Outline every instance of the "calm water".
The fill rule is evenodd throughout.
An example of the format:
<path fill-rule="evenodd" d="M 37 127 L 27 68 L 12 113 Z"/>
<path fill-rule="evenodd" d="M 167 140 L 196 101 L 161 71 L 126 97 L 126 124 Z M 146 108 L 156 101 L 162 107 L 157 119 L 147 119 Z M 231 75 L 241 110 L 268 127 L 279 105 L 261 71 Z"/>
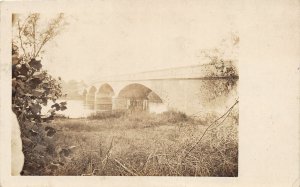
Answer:
<path fill-rule="evenodd" d="M 87 109 L 84 105 L 84 101 L 78 100 L 67 100 L 67 109 L 63 111 L 58 111 L 57 114 L 61 114 L 71 118 L 75 118 L 86 117 L 95 112 L 95 110 Z M 167 110 L 167 106 L 161 103 L 149 103 L 149 112 L 154 113 L 161 113 Z M 42 114 L 48 113 L 46 112 L 51 109 L 52 102 L 49 102 L 47 106 L 42 108 Z M 58 101 L 58 103 L 61 102 L 63 101 Z"/>
<path fill-rule="evenodd" d="M 84 101 L 78 100 L 67 100 L 67 109 L 63 111 L 58 111 L 57 114 L 61 114 L 71 118 L 87 117 L 87 116 L 96 111 L 90 110 L 85 108 L 84 103 Z M 42 112 L 43 114 L 47 112 L 50 108 L 51 109 L 52 102 L 49 102 L 47 106 L 42 108 Z M 63 101 L 58 101 L 58 103 L 61 102 Z"/>

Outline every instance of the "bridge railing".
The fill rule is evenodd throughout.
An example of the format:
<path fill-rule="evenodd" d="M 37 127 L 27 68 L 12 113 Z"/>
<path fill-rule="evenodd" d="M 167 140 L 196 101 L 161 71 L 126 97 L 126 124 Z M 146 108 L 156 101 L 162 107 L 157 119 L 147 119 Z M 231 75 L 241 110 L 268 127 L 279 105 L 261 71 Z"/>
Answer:
<path fill-rule="evenodd" d="M 136 73 L 119 75 L 111 76 L 100 77 L 96 80 L 91 81 L 91 84 L 101 81 L 132 81 L 143 80 L 164 79 L 181 79 L 198 78 L 219 77 L 222 75 L 217 73 L 215 65 L 211 64 L 205 64 L 203 65 L 197 65 L 182 67 L 180 67 L 164 69 L 148 71 Z"/>

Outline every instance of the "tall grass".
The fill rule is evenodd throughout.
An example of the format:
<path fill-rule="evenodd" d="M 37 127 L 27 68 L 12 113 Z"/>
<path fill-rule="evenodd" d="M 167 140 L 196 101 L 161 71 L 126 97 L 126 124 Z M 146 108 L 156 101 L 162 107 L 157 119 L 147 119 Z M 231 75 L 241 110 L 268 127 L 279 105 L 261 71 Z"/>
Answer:
<path fill-rule="evenodd" d="M 59 158 L 60 164 L 53 170 L 48 170 L 40 175 L 97 175 L 120 176 L 129 176 L 133 175 L 144 176 L 238 176 L 238 115 L 236 111 L 227 116 L 222 124 L 207 131 L 201 142 L 197 142 L 209 124 L 213 119 L 196 119 L 189 117 L 182 113 L 178 112 L 167 112 L 160 114 L 138 113 L 127 114 L 120 112 L 112 114 L 96 114 L 86 119 L 57 119 L 52 125 L 58 129 L 55 139 L 56 148 L 53 150 L 60 154 Z M 69 154 L 61 154 L 61 150 L 65 149 L 60 145 L 68 145 L 73 146 L 72 149 L 67 149 Z M 189 149 L 194 146 L 193 150 Z"/>
<path fill-rule="evenodd" d="M 106 119 L 115 118 L 119 118 L 125 115 L 126 112 L 123 110 L 114 110 L 112 111 L 108 111 L 98 112 L 94 113 L 87 117 L 87 119 L 96 120 Z"/>

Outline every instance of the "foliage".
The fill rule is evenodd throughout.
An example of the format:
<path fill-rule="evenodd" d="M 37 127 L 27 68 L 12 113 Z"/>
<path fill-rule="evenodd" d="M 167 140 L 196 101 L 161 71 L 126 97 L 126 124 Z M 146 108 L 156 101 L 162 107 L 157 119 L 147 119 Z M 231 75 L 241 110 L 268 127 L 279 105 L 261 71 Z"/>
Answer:
<path fill-rule="evenodd" d="M 47 71 L 42 69 L 42 65 L 41 60 L 38 60 L 40 53 L 47 42 L 54 38 L 59 33 L 64 14 L 61 14 L 56 18 L 52 20 L 46 30 L 42 32 L 38 32 L 38 22 L 40 18 L 40 14 L 30 14 L 22 24 L 20 19 L 17 20 L 17 36 L 13 39 L 12 48 L 12 108 L 17 116 L 19 121 L 24 121 L 41 122 L 53 119 L 56 110 L 66 110 L 66 102 L 56 103 L 57 99 L 62 96 L 60 81 L 60 77 L 58 80 L 52 77 Z M 43 116 L 41 113 L 42 105 L 46 105 L 50 99 L 55 103 L 50 107 L 53 109 Z"/>
<path fill-rule="evenodd" d="M 71 80 L 67 82 L 66 81 L 62 81 L 62 92 L 68 95 L 67 96 L 66 98 L 72 100 L 82 100 L 84 99 L 81 91 L 83 87 L 84 88 L 87 88 L 87 86 L 84 81 L 81 81 Z"/>
<path fill-rule="evenodd" d="M 207 91 L 208 100 L 212 100 L 222 95 L 227 95 L 236 85 L 238 78 L 238 71 L 236 65 L 237 61 L 237 51 L 239 47 L 239 38 L 237 34 L 232 33 L 229 38 L 230 39 L 223 40 L 218 48 L 209 49 L 201 50 L 201 55 L 204 60 L 208 60 L 208 63 L 213 67 L 210 71 L 208 77 L 220 77 L 224 79 L 222 80 L 208 81 L 206 85 L 204 86 L 203 90 Z"/>
<path fill-rule="evenodd" d="M 61 89 L 61 79 L 52 77 L 46 70 L 43 70 L 43 65 L 41 60 L 41 55 L 44 51 L 44 46 L 58 34 L 62 30 L 64 21 L 63 14 L 59 14 L 56 18 L 52 19 L 44 30 L 39 26 L 40 14 L 30 14 L 22 21 L 15 13 L 13 16 L 13 24 L 15 27 L 16 35 L 13 39 L 12 44 L 12 110 L 16 115 L 20 124 L 25 160 L 23 171 L 25 175 L 32 169 L 37 172 L 45 168 L 51 171 L 55 169 L 55 164 L 59 158 L 59 152 L 55 155 L 55 139 L 56 129 L 47 125 L 50 121 L 54 119 L 56 111 L 67 109 L 67 102 L 57 102 L 58 99 L 63 96 Z M 50 100 L 54 103 L 46 114 L 42 114 L 42 106 L 48 105 Z"/>

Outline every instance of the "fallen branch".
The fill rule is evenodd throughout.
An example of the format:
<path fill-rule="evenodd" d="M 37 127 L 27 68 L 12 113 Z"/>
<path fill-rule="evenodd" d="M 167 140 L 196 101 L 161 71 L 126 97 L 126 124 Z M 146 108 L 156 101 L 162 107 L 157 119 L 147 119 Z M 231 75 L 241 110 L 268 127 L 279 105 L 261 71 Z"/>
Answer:
<path fill-rule="evenodd" d="M 102 171 L 104 171 L 107 164 L 108 160 L 110 156 L 110 152 L 113 146 L 114 137 L 112 137 L 110 145 L 108 149 L 105 157 L 102 161 Z"/>
<path fill-rule="evenodd" d="M 237 105 L 239 101 L 237 99 L 236 102 L 221 116 L 212 122 L 205 130 L 201 136 L 195 143 L 185 154 L 183 157 L 182 161 L 188 156 L 191 151 L 195 149 L 195 148 L 201 141 L 208 130 L 218 121 L 225 116 L 226 116 L 226 118 L 219 123 L 216 127 L 220 126 L 220 125 L 224 122 L 228 115 L 226 114 L 229 114 L 231 112 L 235 105 Z"/>

